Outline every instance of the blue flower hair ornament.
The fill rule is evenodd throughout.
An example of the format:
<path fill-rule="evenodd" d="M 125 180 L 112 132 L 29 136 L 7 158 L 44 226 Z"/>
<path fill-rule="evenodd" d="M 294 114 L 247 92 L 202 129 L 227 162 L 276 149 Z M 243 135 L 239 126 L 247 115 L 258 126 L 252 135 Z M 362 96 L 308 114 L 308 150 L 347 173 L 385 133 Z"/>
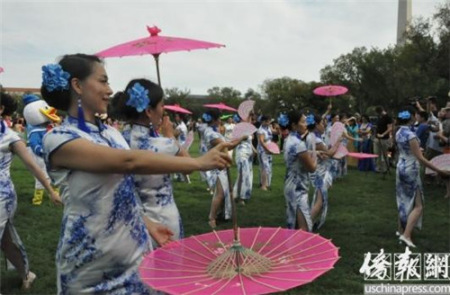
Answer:
<path fill-rule="evenodd" d="M 136 82 L 129 90 L 128 88 L 127 94 L 129 95 L 129 99 L 127 100 L 126 105 L 129 106 L 133 107 L 140 113 L 146 109 L 150 103 L 150 100 L 148 95 L 149 91 L 143 87 L 140 83 Z"/>
<path fill-rule="evenodd" d="M 403 111 L 398 113 L 398 118 L 403 119 L 403 120 L 410 119 L 411 117 L 411 115 L 409 111 Z"/>
<path fill-rule="evenodd" d="M 310 114 L 306 116 L 306 122 L 307 126 L 314 125 L 316 123 L 315 120 L 314 115 Z"/>
<path fill-rule="evenodd" d="M 289 119 L 287 115 L 285 114 L 280 114 L 278 118 L 277 119 L 279 125 L 283 127 L 287 127 L 289 123 Z"/>
<path fill-rule="evenodd" d="M 210 114 L 206 113 L 205 112 L 202 116 L 203 120 L 208 123 L 212 121 L 212 116 Z"/>
<path fill-rule="evenodd" d="M 42 75 L 42 81 L 43 79 L 42 85 L 46 88 L 49 93 L 56 90 L 62 91 L 60 90 L 69 90 L 69 82 L 70 74 L 62 69 L 62 67 L 58 64 L 49 64 L 42 67 L 43 74 Z"/>

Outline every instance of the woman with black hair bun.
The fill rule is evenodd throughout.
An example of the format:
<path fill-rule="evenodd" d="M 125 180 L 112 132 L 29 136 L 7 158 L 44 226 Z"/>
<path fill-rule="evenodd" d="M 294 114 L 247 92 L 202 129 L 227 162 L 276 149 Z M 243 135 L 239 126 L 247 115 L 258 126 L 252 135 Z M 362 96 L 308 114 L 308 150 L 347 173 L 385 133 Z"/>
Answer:
<path fill-rule="evenodd" d="M 42 184 L 48 192 L 53 203 L 57 204 L 61 204 L 61 200 L 58 193 L 54 191 L 44 173 L 36 163 L 27 149 L 25 142 L 13 131 L 7 126 L 2 117 L 13 115 L 17 107 L 17 101 L 8 94 L 1 92 L 0 95 L 0 238 L 2 251 L 7 259 L 11 262 L 22 277 L 22 288 L 29 289 L 36 278 L 35 274 L 29 270 L 30 266 L 25 248 L 13 224 L 13 220 L 17 206 L 17 196 L 10 175 L 10 168 L 12 160 L 14 154 L 18 156 L 29 170 Z"/>
<path fill-rule="evenodd" d="M 161 154 L 184 157 L 189 157 L 189 155 L 181 146 L 174 136 L 174 132 L 173 125 L 168 116 L 163 116 L 164 112 L 163 90 L 159 85 L 146 79 L 133 79 L 128 84 L 123 92 L 119 92 L 114 95 L 111 104 L 115 115 L 124 120 L 127 124 L 122 134 L 129 145 L 131 149 L 146 150 Z M 172 240 L 178 240 L 184 238 L 184 231 L 182 221 L 173 194 L 172 182 L 169 174 L 157 174 L 153 175 L 135 175 L 134 178 L 136 189 L 143 207 L 143 214 L 152 221 L 163 224 L 169 228 L 173 233 Z M 138 98 L 138 93 L 147 94 L 148 101 L 137 103 Z M 161 246 L 152 238 L 153 248 Z M 163 137 L 158 131 L 161 129 Z"/>
<path fill-rule="evenodd" d="M 230 160 L 226 153 L 222 151 L 227 145 L 221 145 L 199 158 L 176 157 L 146 150 L 130 150 L 129 145 L 117 129 L 103 124 L 94 114 L 106 114 L 112 92 L 103 63 L 97 56 L 81 54 L 64 55 L 58 63 L 44 66 L 41 93 L 49 105 L 66 111 L 68 115 L 61 125 L 48 132 L 43 139 L 46 164 L 52 180 L 58 185 L 63 183 L 62 197 L 65 205 L 63 216 L 61 234 L 56 255 L 58 293 L 65 294 L 149 294 L 154 292 L 140 280 L 137 268 L 146 252 L 152 250 L 149 233 L 160 244 L 168 243 L 173 233 L 166 227 L 158 224 L 143 216 L 136 192 L 133 175 L 164 174 L 177 172 L 188 173 L 197 170 L 208 170 L 230 166 Z M 154 93 L 142 86 L 133 84 L 127 91 L 126 105 L 133 107 L 124 111 L 130 119 L 135 111 L 142 112 L 147 109 Z"/>
<path fill-rule="evenodd" d="M 395 136 L 395 141 L 399 152 L 396 173 L 396 196 L 398 211 L 398 230 L 396 233 L 400 240 L 408 246 L 412 248 L 416 247 L 412 240 L 412 234 L 414 227 L 421 229 L 422 223 L 423 208 L 424 198 L 422 182 L 420 176 L 420 167 L 419 163 L 445 177 L 449 176 L 450 172 L 441 170 L 436 167 L 424 157 L 420 149 L 420 143 L 415 133 L 411 129 L 411 125 L 414 117 L 408 107 L 398 113 L 397 118 L 397 122 L 399 126 Z"/>
<path fill-rule="evenodd" d="M 304 136 L 307 131 L 306 118 L 300 111 L 292 111 L 287 114 L 281 114 L 277 120 L 282 129 L 289 129 L 289 134 L 285 141 L 284 148 L 284 159 L 286 163 L 286 173 L 284 190 L 284 194 L 286 202 L 287 227 L 291 229 L 299 229 L 311 231 L 313 227 L 310 211 L 310 207 L 308 203 L 309 179 L 309 174 L 316 170 L 317 163 L 315 155 L 308 151 Z"/>

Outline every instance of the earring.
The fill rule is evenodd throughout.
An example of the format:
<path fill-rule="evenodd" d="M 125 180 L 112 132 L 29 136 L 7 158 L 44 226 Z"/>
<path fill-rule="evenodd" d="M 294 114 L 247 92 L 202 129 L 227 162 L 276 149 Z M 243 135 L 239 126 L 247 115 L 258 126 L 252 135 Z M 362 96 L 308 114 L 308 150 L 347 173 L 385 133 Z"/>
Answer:
<path fill-rule="evenodd" d="M 90 129 L 87 126 L 85 122 L 84 113 L 82 107 L 81 101 L 81 97 L 79 97 L 78 100 L 78 118 L 77 116 L 78 122 L 78 128 L 83 131 L 87 133 L 90 133 Z"/>

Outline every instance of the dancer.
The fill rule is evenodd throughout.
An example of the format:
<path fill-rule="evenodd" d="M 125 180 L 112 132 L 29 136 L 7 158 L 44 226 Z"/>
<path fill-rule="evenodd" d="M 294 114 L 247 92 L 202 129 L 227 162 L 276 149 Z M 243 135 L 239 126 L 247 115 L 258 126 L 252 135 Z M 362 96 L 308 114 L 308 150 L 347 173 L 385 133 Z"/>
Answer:
<path fill-rule="evenodd" d="M 146 79 L 135 79 L 130 81 L 124 91 L 116 93 L 112 100 L 112 105 L 114 112 L 121 119 L 129 123 L 123 132 L 123 136 L 132 149 L 148 150 L 153 152 L 176 156 L 189 156 L 187 153 L 174 138 L 174 133 L 173 126 L 168 116 L 163 117 L 164 110 L 163 91 L 160 86 Z M 172 240 L 178 240 L 184 237 L 184 232 L 181 217 L 174 199 L 172 183 L 170 178 L 170 174 L 157 174 L 153 175 L 135 175 L 135 182 L 137 191 L 143 206 L 144 215 L 153 221 L 166 225 L 173 233 Z M 145 93 L 148 99 L 138 103 L 137 102 Z M 158 131 L 161 128 L 165 137 L 161 137 Z M 153 247 L 160 246 L 153 240 Z"/>
<path fill-rule="evenodd" d="M 272 171 L 272 154 L 267 147 L 267 145 L 272 139 L 272 135 L 274 131 L 271 126 L 270 121 L 270 117 L 266 116 L 261 116 L 260 120 L 261 124 L 257 132 L 258 145 L 257 146 L 259 164 L 260 172 L 260 185 L 261 189 L 265 191 L 269 189 L 271 185 Z"/>
<path fill-rule="evenodd" d="M 398 233 L 399 239 L 408 246 L 413 248 L 416 247 L 412 240 L 412 232 L 414 227 L 421 228 L 422 224 L 423 206 L 424 200 L 423 189 L 420 174 L 420 163 L 442 175 L 448 177 L 450 173 L 440 170 L 424 158 L 420 149 L 420 143 L 415 133 L 410 129 L 413 122 L 412 111 L 406 108 L 398 112 L 397 120 L 399 127 L 395 137 L 399 155 L 396 172 L 396 197 L 399 216 Z"/>
<path fill-rule="evenodd" d="M 63 216 L 61 233 L 56 256 L 58 294 L 102 293 L 109 294 L 148 294 L 152 291 L 140 280 L 137 268 L 144 254 L 151 250 L 149 234 L 161 245 L 170 241 L 172 233 L 167 227 L 159 225 L 142 216 L 138 203 L 132 174 L 163 174 L 175 172 L 189 173 L 195 170 L 208 170 L 216 168 L 223 168 L 230 164 L 230 160 L 225 152 L 219 151 L 227 145 L 221 145 L 200 158 L 177 157 L 140 150 L 130 150 L 122 135 L 114 128 L 103 124 L 95 117 L 96 113 L 106 113 L 112 91 L 108 82 L 108 77 L 102 62 L 97 56 L 81 54 L 66 55 L 56 64 L 51 64 L 43 67 L 43 82 L 40 93 L 50 106 L 67 112 L 67 117 L 60 126 L 54 128 L 46 134 L 43 141 L 44 145 L 45 159 L 51 177 L 57 184 L 64 183 L 67 187 L 61 191 L 65 206 Z M 138 101 L 149 99 L 144 90 L 144 95 L 140 94 Z"/>
<path fill-rule="evenodd" d="M 18 155 L 25 165 L 30 171 L 42 184 L 49 193 L 51 200 L 56 204 L 60 204 L 61 200 L 57 192 L 53 190 L 45 174 L 35 162 L 31 155 L 28 151 L 25 144 L 17 134 L 6 126 L 2 116 L 9 116 L 13 114 L 17 108 L 17 104 L 13 97 L 8 94 L 2 92 L 0 95 L 0 232 L 1 248 L 6 258 L 11 262 L 22 278 L 22 288 L 29 289 L 36 278 L 35 274 L 29 270 L 29 262 L 25 248 L 14 226 L 13 221 L 17 206 L 17 197 L 10 174 L 10 168 L 12 160 L 14 154 Z"/>
<path fill-rule="evenodd" d="M 312 230 L 312 223 L 308 201 L 309 177 L 309 173 L 316 171 L 316 160 L 308 150 L 303 137 L 307 131 L 306 118 L 300 111 L 292 111 L 287 114 L 281 114 L 278 120 L 279 125 L 284 129 L 289 129 L 290 132 L 285 141 L 284 148 L 284 159 L 286 163 L 286 172 L 284 192 L 286 203 L 287 227 L 291 229 L 300 229 L 310 231 Z"/>
<path fill-rule="evenodd" d="M 223 205 L 224 209 L 224 219 L 228 221 L 231 217 L 231 203 L 228 179 L 226 170 L 214 169 L 211 173 L 208 177 L 209 177 L 208 183 L 215 183 L 214 192 L 211 204 L 211 207 L 209 215 L 209 225 L 214 229 L 217 225 L 217 217 L 219 208 Z M 204 132 L 205 143 L 209 151 L 216 146 L 225 143 L 226 141 L 222 134 L 218 130 L 220 123 L 220 113 L 218 110 L 212 109 L 203 114 L 204 121 L 208 123 L 208 126 Z M 232 149 L 245 139 L 244 137 L 232 142 L 227 148 Z"/>
<path fill-rule="evenodd" d="M 242 141 L 237 145 L 235 154 L 235 160 L 237 167 L 237 178 L 233 190 L 233 195 L 237 198 L 240 204 L 245 205 L 245 202 L 251 198 L 253 182 L 253 158 L 257 153 L 256 149 L 253 147 L 252 142 L 253 136 L 248 136 L 248 138 Z M 235 115 L 234 121 L 241 120 L 239 116 Z M 248 120 L 242 120 L 242 122 L 248 122 Z"/>

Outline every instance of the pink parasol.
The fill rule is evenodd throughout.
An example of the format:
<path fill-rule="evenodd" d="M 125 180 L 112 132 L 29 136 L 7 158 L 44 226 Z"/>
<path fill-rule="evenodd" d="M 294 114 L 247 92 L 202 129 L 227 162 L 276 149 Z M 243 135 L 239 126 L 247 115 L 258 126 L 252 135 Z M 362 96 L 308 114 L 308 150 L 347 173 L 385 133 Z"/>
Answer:
<path fill-rule="evenodd" d="M 274 154 L 280 154 L 280 150 L 278 146 L 275 142 L 269 141 L 266 145 L 269 151 Z"/>
<path fill-rule="evenodd" d="M 320 96 L 330 97 L 330 105 L 331 103 L 331 97 L 341 95 L 347 93 L 348 89 L 346 87 L 338 85 L 327 85 L 319 87 L 318 87 L 313 90 L 313 93 Z"/>
<path fill-rule="evenodd" d="M 450 171 L 450 154 L 442 154 L 431 159 L 430 162 L 439 169 L 446 171 Z M 425 169 L 425 174 L 436 174 L 436 172 L 435 171 L 428 168 Z"/>
<path fill-rule="evenodd" d="M 191 114 L 193 113 L 186 109 L 181 107 L 180 105 L 176 104 L 174 105 L 164 105 L 164 109 L 176 112 L 187 114 Z"/>
<path fill-rule="evenodd" d="M 364 153 L 350 152 L 346 155 L 357 159 L 363 159 L 376 158 L 379 156 L 375 154 Z"/>
<path fill-rule="evenodd" d="M 247 120 L 254 107 L 255 101 L 251 100 L 246 100 L 239 105 L 238 109 L 238 113 L 241 118 L 245 121 Z"/>
<path fill-rule="evenodd" d="M 156 63 L 158 82 L 161 86 L 159 66 L 159 57 L 161 53 L 165 53 L 177 51 L 188 51 L 196 49 L 203 49 L 225 47 L 225 45 L 203 41 L 190 39 L 165 36 L 161 36 L 157 35 L 162 31 L 157 26 L 149 27 L 147 25 L 147 29 L 151 36 L 149 36 L 117 45 L 97 53 L 95 55 L 102 57 L 115 57 L 132 56 L 148 54 L 153 55 Z"/>
<path fill-rule="evenodd" d="M 237 111 L 236 109 L 226 105 L 223 103 L 219 103 L 217 104 L 207 104 L 203 105 L 204 107 L 211 108 L 215 108 L 223 110 L 234 111 L 236 112 Z"/>
<path fill-rule="evenodd" d="M 336 151 L 334 155 L 333 154 L 333 158 L 337 159 L 341 159 L 346 156 L 347 156 L 349 152 L 345 146 L 341 144 L 339 144 L 339 146 Z"/>
<path fill-rule="evenodd" d="M 4 70 L 1 66 L 0 68 L 0 73 L 3 73 L 4 71 Z"/>
<path fill-rule="evenodd" d="M 249 136 L 253 134 L 253 133 L 257 131 L 257 128 L 252 124 L 246 122 L 242 122 L 237 124 L 236 124 L 232 132 L 232 134 L 231 138 L 234 139 L 238 139 L 244 136 Z"/>
<path fill-rule="evenodd" d="M 337 85 L 325 85 L 327 86 L 322 86 L 314 89 L 313 92 L 315 94 L 321 96 L 327 96 L 325 97 L 341 95 L 347 93 L 348 89 L 346 87 Z"/>
<path fill-rule="evenodd" d="M 238 243 L 232 230 L 224 230 L 190 237 L 179 241 L 175 241 L 148 254 L 141 263 L 139 269 L 141 279 L 150 286 L 155 289 L 171 294 L 263 294 L 282 291 L 311 282 L 332 268 L 339 258 L 338 249 L 328 240 L 319 235 L 303 231 L 278 228 L 259 228 L 238 228 Z M 228 256 L 232 254 L 231 249 L 235 249 L 238 255 L 231 260 Z"/>

